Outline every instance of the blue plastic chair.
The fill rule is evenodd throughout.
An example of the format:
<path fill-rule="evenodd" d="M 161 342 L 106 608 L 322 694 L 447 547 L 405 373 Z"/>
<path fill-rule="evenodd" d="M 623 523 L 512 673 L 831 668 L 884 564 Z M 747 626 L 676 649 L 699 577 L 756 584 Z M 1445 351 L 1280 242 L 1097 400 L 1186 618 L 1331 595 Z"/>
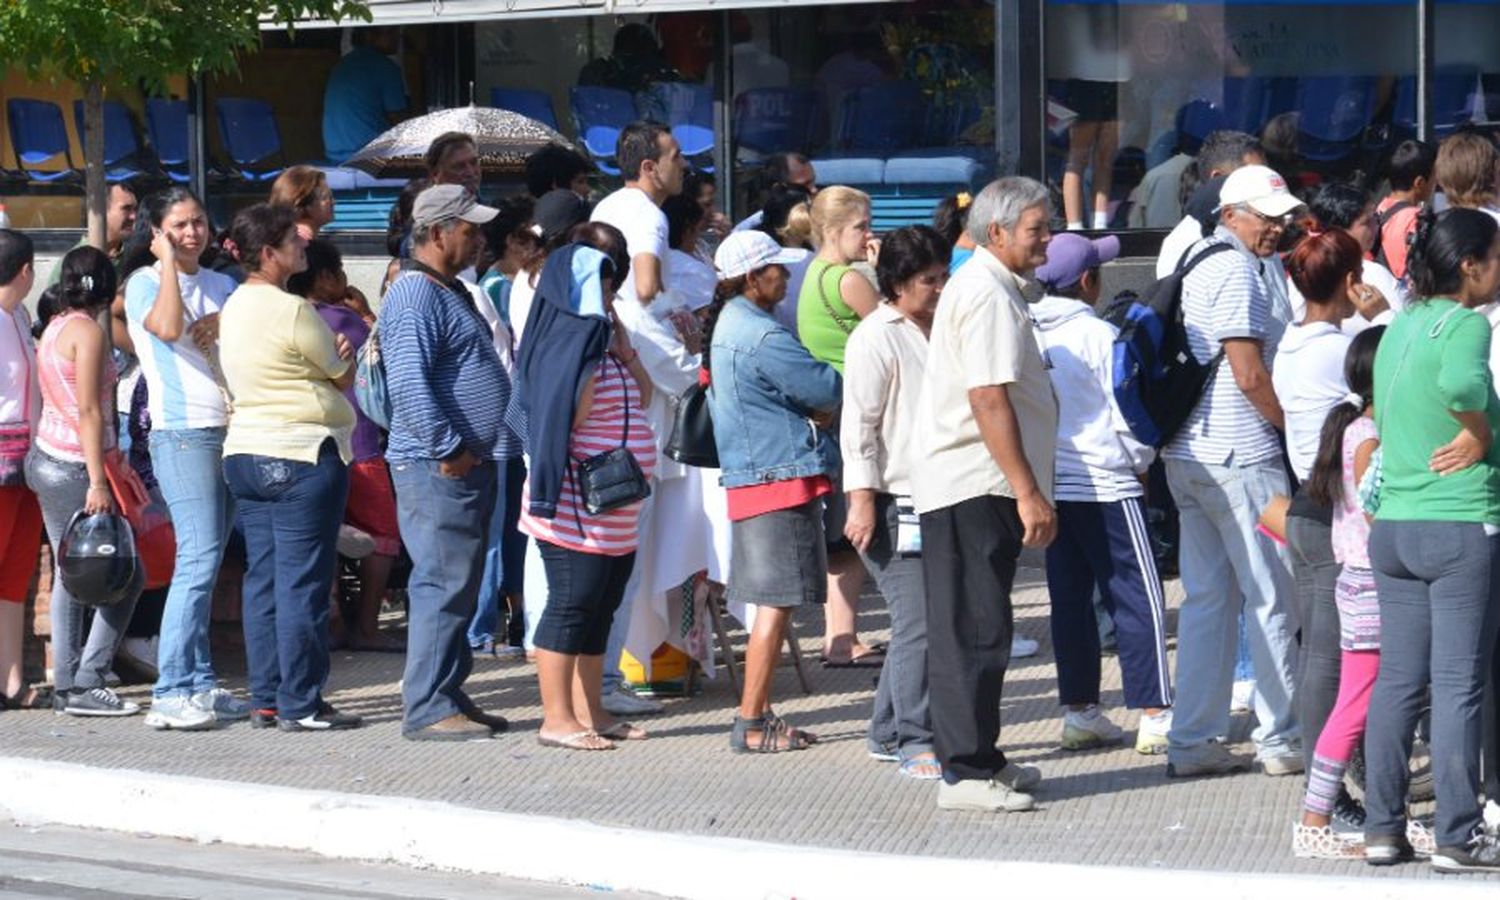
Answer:
<path fill-rule="evenodd" d="M 681 124 L 672 127 L 672 134 L 677 141 L 684 157 L 691 159 L 695 168 L 701 171 L 712 173 L 714 169 L 711 160 L 711 156 L 715 147 L 715 134 L 712 129 L 692 124 Z"/>
<path fill-rule="evenodd" d="M 642 117 L 655 119 L 671 126 L 690 125 L 713 130 L 713 93 L 710 85 L 681 82 L 656 82 L 637 97 L 637 108 Z"/>
<path fill-rule="evenodd" d="M 166 174 L 173 182 L 182 184 L 190 181 L 189 163 L 190 151 L 189 107 L 186 101 L 161 98 L 151 98 L 146 101 L 146 118 L 148 134 L 157 156 Z"/>
<path fill-rule="evenodd" d="M 613 161 L 620 132 L 637 118 L 634 99 L 629 92 L 613 88 L 593 86 L 575 86 L 570 89 L 570 108 L 580 140 L 598 167 L 607 174 L 618 175 L 620 171 Z"/>
<path fill-rule="evenodd" d="M 735 98 L 735 140 L 738 146 L 763 154 L 806 150 L 817 106 L 816 96 L 812 91 L 787 88 L 759 88 L 743 92 Z"/>
<path fill-rule="evenodd" d="M 1480 90 L 1478 71 L 1471 67 L 1440 67 L 1434 72 L 1432 114 L 1434 130 L 1438 136 L 1445 136 L 1473 118 L 1473 95 Z M 1393 116 L 1393 123 L 1404 131 L 1415 133 L 1417 121 L 1416 106 L 1417 80 L 1415 76 L 1405 76 L 1398 81 Z"/>
<path fill-rule="evenodd" d="M 1296 104 L 1299 132 L 1298 153 L 1306 159 L 1325 162 L 1341 160 L 1350 155 L 1359 145 L 1366 130 L 1372 123 L 1376 105 L 1376 78 L 1368 76 L 1312 76 L 1299 79 Z"/>
<path fill-rule="evenodd" d="M 26 98 L 12 98 L 6 101 L 7 120 L 12 148 L 19 166 L 29 180 L 42 183 L 52 183 L 78 179 L 81 174 L 72 160 L 69 141 L 61 108 L 52 102 Z M 35 168 L 57 158 L 61 157 L 64 168 L 58 170 L 44 170 Z"/>
<path fill-rule="evenodd" d="M 103 105 L 106 181 L 118 182 L 144 174 L 147 170 L 139 166 L 142 148 L 137 133 L 135 122 L 128 108 L 116 101 L 104 101 Z M 84 103 L 80 100 L 75 100 L 73 106 L 76 130 L 81 141 L 86 141 Z"/>
<path fill-rule="evenodd" d="M 526 116 L 555 130 L 560 130 L 559 122 L 555 114 L 550 96 L 541 90 L 501 88 L 491 88 L 490 100 L 493 107 L 510 111 Z"/>
<path fill-rule="evenodd" d="M 838 144 L 848 152 L 889 156 L 922 143 L 922 135 L 929 102 L 919 86 L 908 81 L 889 81 L 855 89 L 844 97 L 840 109 Z"/>
<path fill-rule="evenodd" d="M 246 180 L 258 182 L 273 180 L 283 171 L 282 144 L 272 107 L 264 101 L 248 98 L 219 98 L 214 104 L 224 148 L 235 167 L 235 173 Z M 254 168 L 273 158 L 280 165 L 267 169 Z"/>
<path fill-rule="evenodd" d="M 1225 127 L 1257 135 L 1262 126 L 1272 118 L 1295 108 L 1297 100 L 1297 85 L 1295 79 L 1284 77 L 1243 76 L 1223 78 L 1223 101 L 1221 106 Z"/>
<path fill-rule="evenodd" d="M 819 158 L 811 161 L 819 184 L 824 185 L 867 186 L 881 185 L 885 182 L 887 162 L 882 158 L 840 157 L 838 158 Z"/>

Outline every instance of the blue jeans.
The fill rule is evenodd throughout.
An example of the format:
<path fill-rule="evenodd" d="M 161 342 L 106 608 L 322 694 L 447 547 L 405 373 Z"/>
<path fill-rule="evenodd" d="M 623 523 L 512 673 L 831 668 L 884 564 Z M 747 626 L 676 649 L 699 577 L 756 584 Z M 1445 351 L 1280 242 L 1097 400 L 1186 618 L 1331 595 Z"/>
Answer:
<path fill-rule="evenodd" d="M 1481 707 L 1497 621 L 1496 591 L 1500 586 L 1500 537 L 1489 537 L 1479 523 L 1376 520 L 1370 533 L 1369 552 L 1379 596 L 1381 627 L 1380 669 L 1370 700 L 1366 736 L 1366 834 L 1392 836 L 1405 834 L 1408 765 L 1415 729 L 1431 689 L 1431 755 L 1436 794 L 1435 836 L 1438 847 L 1463 847 L 1482 820 L 1476 799 L 1480 786 Z"/>
<path fill-rule="evenodd" d="M 1256 682 L 1255 708 L 1259 724 L 1252 736 L 1261 759 L 1301 752 L 1293 699 L 1296 653 L 1292 579 L 1284 550 L 1256 531 L 1259 516 L 1274 495 L 1288 495 L 1288 478 L 1279 458 L 1244 466 L 1224 466 L 1171 458 L 1165 461 L 1170 490 L 1179 507 L 1181 524 L 1180 569 L 1185 595 L 1179 614 L 1177 692 L 1169 751 L 1188 749 L 1229 732 L 1229 705 L 1235 666 L 1239 615 L 1244 609 Z"/>
<path fill-rule="evenodd" d="M 475 616 L 468 627 L 468 640 L 471 648 L 481 649 L 488 643 L 501 643 L 505 636 L 497 636 L 495 632 L 499 625 L 501 604 L 506 595 L 523 595 L 523 583 L 525 544 L 528 538 L 518 530 L 521 490 L 526 474 L 524 463 L 518 458 L 500 463 L 497 470 L 496 505 L 490 519 L 487 545 Z"/>
<path fill-rule="evenodd" d="M 169 587 L 161 626 L 158 663 L 160 675 L 152 693 L 156 699 L 211 691 L 217 685 L 210 654 L 209 630 L 213 590 L 234 518 L 234 503 L 223 478 L 222 451 L 226 431 L 225 427 L 155 431 L 150 436 L 152 464 L 172 518 L 177 543 L 173 578 Z"/>
<path fill-rule="evenodd" d="M 260 709 L 276 709 L 281 719 L 295 720 L 316 714 L 322 702 L 322 688 L 329 670 L 328 620 L 337 556 L 337 537 L 348 490 L 348 472 L 332 439 L 323 442 L 317 464 L 266 456 L 235 454 L 224 459 L 225 480 L 238 503 L 240 523 L 245 536 L 247 561 L 243 584 L 243 617 L 249 686 L 253 704 Z"/>
<path fill-rule="evenodd" d="M 461 688 L 472 669 L 472 653 L 466 632 L 475 613 L 489 526 L 496 503 L 496 466 L 492 461 L 478 464 L 462 479 L 441 475 L 437 460 L 391 461 L 390 470 L 397 497 L 399 527 L 414 565 L 408 581 L 409 616 L 407 657 L 402 688 L 404 709 L 403 732 L 410 733 L 475 708 Z"/>
<path fill-rule="evenodd" d="M 921 558 L 901 556 L 894 551 L 900 520 L 893 495 L 878 492 L 875 502 L 875 527 L 870 546 L 860 555 L 886 602 L 891 624 L 891 638 L 879 679 L 866 740 L 868 750 L 879 752 L 895 748 L 904 760 L 932 750 L 933 739 L 927 678 L 927 610 Z"/>

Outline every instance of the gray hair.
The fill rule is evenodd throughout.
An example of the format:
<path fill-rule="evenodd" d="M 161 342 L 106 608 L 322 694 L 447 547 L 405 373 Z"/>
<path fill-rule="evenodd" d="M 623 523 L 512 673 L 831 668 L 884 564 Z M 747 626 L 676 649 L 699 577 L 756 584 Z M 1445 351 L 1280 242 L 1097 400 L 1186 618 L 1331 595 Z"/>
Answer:
<path fill-rule="evenodd" d="M 420 227 L 413 226 L 411 234 L 411 244 L 413 248 L 427 246 L 431 241 L 433 227 L 445 234 L 452 231 L 462 220 L 455 216 L 435 222 L 427 223 Z"/>
<path fill-rule="evenodd" d="M 1027 209 L 1038 207 L 1050 210 L 1049 193 L 1045 185 L 1033 179 L 1019 176 L 1007 176 L 990 183 L 975 197 L 969 212 L 966 229 L 968 235 L 978 245 L 984 246 L 989 240 L 989 228 L 993 224 L 1008 232 L 1014 229 Z"/>

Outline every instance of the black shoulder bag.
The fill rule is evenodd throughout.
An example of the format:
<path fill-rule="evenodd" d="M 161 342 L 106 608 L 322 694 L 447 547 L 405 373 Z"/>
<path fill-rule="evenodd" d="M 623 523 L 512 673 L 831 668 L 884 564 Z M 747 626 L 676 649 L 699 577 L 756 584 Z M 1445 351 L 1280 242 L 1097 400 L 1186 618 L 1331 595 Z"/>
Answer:
<path fill-rule="evenodd" d="M 703 468 L 719 468 L 719 460 L 715 439 L 714 427 L 708 403 L 708 387 L 700 382 L 688 387 L 677 400 L 671 433 L 664 452 L 668 457 L 686 465 Z"/>
<path fill-rule="evenodd" d="M 625 418 L 620 447 L 577 461 L 577 475 L 580 498 L 586 511 L 594 516 L 644 500 L 651 495 L 650 485 L 638 462 L 627 447 L 631 404 L 627 388 L 625 404 Z M 629 377 L 617 361 L 612 360 L 622 379 Z"/>

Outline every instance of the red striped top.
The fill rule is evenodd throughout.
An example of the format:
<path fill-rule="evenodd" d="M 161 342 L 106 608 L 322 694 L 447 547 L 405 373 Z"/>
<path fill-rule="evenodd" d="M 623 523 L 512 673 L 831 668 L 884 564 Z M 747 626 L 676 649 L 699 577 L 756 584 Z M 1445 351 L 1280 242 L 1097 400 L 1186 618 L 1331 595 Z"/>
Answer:
<path fill-rule="evenodd" d="M 626 368 L 609 356 L 599 366 L 593 389 L 593 401 L 588 418 L 573 432 L 569 450 L 571 471 L 563 480 L 554 519 L 531 516 L 529 483 L 524 487 L 519 525 L 521 531 L 537 539 L 580 552 L 619 556 L 635 551 L 639 542 L 638 522 L 641 504 L 637 503 L 597 515 L 591 514 L 579 503 L 576 464 L 580 460 L 618 448 L 626 434 L 626 404 L 629 404 L 627 445 L 649 480 L 657 465 L 656 437 L 642 407 L 640 390 Z"/>

